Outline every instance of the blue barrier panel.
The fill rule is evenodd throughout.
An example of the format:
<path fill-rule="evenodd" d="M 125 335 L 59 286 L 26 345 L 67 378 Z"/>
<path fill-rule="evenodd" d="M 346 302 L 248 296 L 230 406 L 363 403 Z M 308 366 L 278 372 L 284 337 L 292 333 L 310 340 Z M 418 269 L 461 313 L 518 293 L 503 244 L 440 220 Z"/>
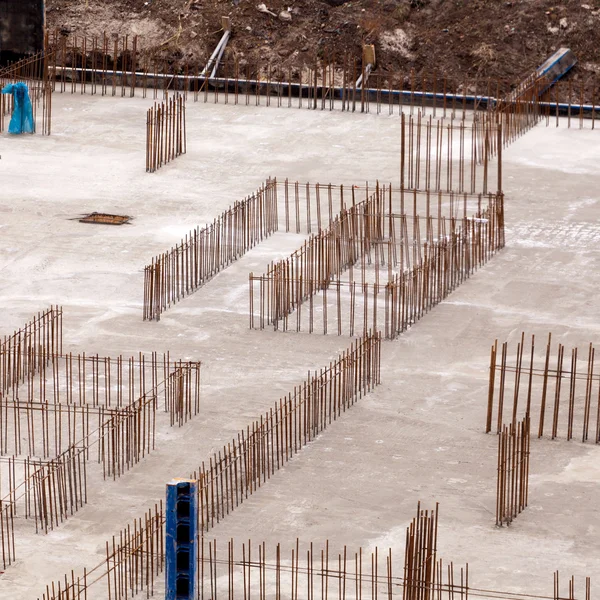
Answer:
<path fill-rule="evenodd" d="M 167 483 L 166 490 L 166 600 L 196 600 L 197 580 L 197 560 L 198 556 L 197 539 L 198 506 L 197 497 L 197 481 L 188 479 L 175 479 Z"/>
<path fill-rule="evenodd" d="M 547 83 L 539 92 L 540 96 L 544 92 L 560 79 L 566 75 L 577 63 L 577 59 L 571 50 L 567 48 L 560 48 L 539 67 L 536 72 L 537 78 L 544 78 Z"/>

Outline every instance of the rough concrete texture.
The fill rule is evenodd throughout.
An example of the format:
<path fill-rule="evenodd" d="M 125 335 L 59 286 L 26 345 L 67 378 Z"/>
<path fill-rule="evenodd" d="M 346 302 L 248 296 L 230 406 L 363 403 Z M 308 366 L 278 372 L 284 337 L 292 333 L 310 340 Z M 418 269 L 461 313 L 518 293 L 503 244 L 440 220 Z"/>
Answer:
<path fill-rule="evenodd" d="M 303 237 L 277 233 L 154 323 L 141 322 L 143 265 L 195 225 L 210 220 L 233 201 L 254 190 L 269 175 L 308 181 L 358 183 L 367 180 L 397 181 L 399 142 L 398 117 L 202 104 L 188 104 L 188 153 L 154 175 L 144 173 L 144 121 L 150 100 L 53 95 L 53 136 L 0 137 L 0 242 L 2 307 L 0 330 L 6 334 L 51 302 L 64 305 L 65 349 L 107 354 L 170 349 L 171 356 L 203 360 L 201 414 L 180 429 L 171 429 L 166 418 L 159 422 L 157 451 L 116 482 L 103 482 L 99 470 L 89 465 L 89 504 L 48 536 L 35 536 L 31 526 L 17 526 L 17 561 L 0 578 L 0 597 L 26 600 L 39 596 L 45 584 L 73 569 L 91 568 L 102 560 L 105 541 L 162 496 L 166 480 L 188 474 L 314 368 L 323 366 L 351 342 L 345 337 L 247 330 L 247 275 L 299 246 Z M 383 345 L 382 385 L 339 420 L 210 534 L 220 539 L 243 538 L 291 547 L 295 538 L 351 548 L 392 547 L 397 557 L 402 554 L 406 527 L 419 500 L 429 507 L 440 501 L 440 555 L 459 564 L 469 561 L 471 585 L 483 588 L 550 594 L 554 569 L 580 577 L 600 573 L 597 447 L 589 443 L 532 440 L 530 505 L 510 528 L 494 528 L 496 437 L 484 434 L 490 344 L 497 338 L 515 340 L 522 330 L 583 347 L 600 333 L 600 305 L 595 299 L 600 280 L 598 162 L 600 155 L 597 131 L 547 127 L 541 124 L 505 151 L 507 248 L 401 338 Z M 72 219 L 91 210 L 133 215 L 133 224 L 120 227 L 87 226 Z"/>

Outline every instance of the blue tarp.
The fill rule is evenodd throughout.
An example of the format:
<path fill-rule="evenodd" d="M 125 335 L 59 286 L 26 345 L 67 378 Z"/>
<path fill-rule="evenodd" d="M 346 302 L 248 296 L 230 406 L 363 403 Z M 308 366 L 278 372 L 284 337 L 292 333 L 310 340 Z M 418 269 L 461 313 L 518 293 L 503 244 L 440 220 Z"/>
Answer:
<path fill-rule="evenodd" d="M 13 112 L 9 126 L 8 132 L 12 134 L 34 133 L 35 129 L 32 106 L 29 96 L 27 85 L 21 82 L 13 84 L 9 84 L 2 89 L 2 94 L 13 94 L 14 102 Z"/>

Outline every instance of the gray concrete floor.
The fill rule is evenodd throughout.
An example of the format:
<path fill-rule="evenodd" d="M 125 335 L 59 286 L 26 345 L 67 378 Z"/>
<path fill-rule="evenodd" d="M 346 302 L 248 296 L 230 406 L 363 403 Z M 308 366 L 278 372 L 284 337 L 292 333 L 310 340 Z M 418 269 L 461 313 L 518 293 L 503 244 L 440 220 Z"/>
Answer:
<path fill-rule="evenodd" d="M 201 414 L 181 429 L 171 429 L 166 419 L 159 424 L 157 451 L 116 482 L 102 482 L 100 471 L 90 468 L 89 504 L 49 536 L 36 536 L 30 523 L 17 525 L 17 562 L 0 577 L 0 598 L 30 599 L 38 596 L 47 582 L 102 561 L 104 542 L 163 495 L 165 480 L 187 474 L 306 375 L 308 369 L 321 367 L 349 345 L 348 337 L 249 331 L 247 324 L 247 275 L 299 246 L 303 237 L 277 233 L 154 323 L 141 321 L 143 265 L 197 225 L 210 220 L 230 204 L 254 190 L 268 175 L 326 183 L 398 182 L 399 117 L 189 103 L 188 108 L 188 153 L 154 175 L 144 172 L 144 121 L 150 100 L 53 95 L 53 136 L 0 137 L 0 331 L 7 334 L 49 303 L 64 305 L 65 350 L 110 354 L 168 349 L 174 357 L 203 360 Z M 439 554 L 455 564 L 469 562 L 472 586 L 550 595 L 553 571 L 591 577 L 600 572 L 597 447 L 575 441 L 532 441 L 530 505 L 508 530 L 494 527 L 496 438 L 484 435 L 489 349 L 495 338 L 516 340 L 522 330 L 582 347 L 600 334 L 600 303 L 596 302 L 600 259 L 598 131 L 546 127 L 541 124 L 505 151 L 507 248 L 400 339 L 383 345 L 382 386 L 366 397 L 210 534 L 222 540 L 250 538 L 290 548 L 295 538 L 353 548 L 391 547 L 398 557 L 403 552 L 405 531 L 419 499 L 428 507 L 440 502 Z M 74 217 L 93 211 L 133 215 L 133 224 L 114 228 L 80 224 Z"/>

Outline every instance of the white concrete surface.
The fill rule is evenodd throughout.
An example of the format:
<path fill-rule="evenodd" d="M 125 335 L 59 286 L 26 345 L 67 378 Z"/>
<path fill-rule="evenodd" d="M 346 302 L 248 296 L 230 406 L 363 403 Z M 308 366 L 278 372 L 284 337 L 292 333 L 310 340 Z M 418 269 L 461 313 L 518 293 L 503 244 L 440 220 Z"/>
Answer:
<path fill-rule="evenodd" d="M 160 425 L 156 452 L 116 482 L 102 482 L 99 471 L 90 466 L 89 504 L 49 536 L 36 536 L 30 523 L 17 525 L 17 563 L 0 576 L 0 599 L 36 599 L 47 582 L 102 561 L 104 541 L 163 496 L 165 480 L 186 475 L 314 368 L 320 368 L 350 343 L 346 337 L 249 331 L 247 317 L 247 275 L 297 247 L 303 237 L 278 233 L 153 323 L 141 322 L 143 266 L 155 254 L 169 247 L 192 227 L 210 220 L 233 201 L 252 191 L 269 175 L 307 181 L 358 183 L 368 180 L 397 181 L 399 141 L 397 116 L 351 115 L 270 108 L 188 103 L 188 153 L 154 175 L 144 172 L 144 122 L 150 100 L 53 95 L 53 136 L 0 137 L 0 332 L 8 333 L 50 303 L 64 305 L 65 349 L 106 354 L 170 350 L 171 356 L 203 360 L 202 414 L 179 430 Z M 495 338 L 516 338 L 522 330 L 583 346 L 600 334 L 599 271 L 600 148 L 597 132 L 537 127 L 505 151 L 507 248 L 398 341 L 384 343 L 381 385 L 211 533 L 220 539 L 249 538 L 290 546 L 296 537 L 352 547 L 392 547 L 397 556 L 402 552 L 406 527 L 420 499 L 426 506 L 440 501 L 440 555 L 457 563 L 470 562 L 472 586 L 550 595 L 553 571 L 591 577 L 600 572 L 597 447 L 576 442 L 532 440 L 530 505 L 509 530 L 494 528 L 496 439 L 483 433 L 487 394 L 488 351 Z M 81 224 L 74 218 L 91 210 L 133 215 L 133 224 L 114 228 Z"/>

